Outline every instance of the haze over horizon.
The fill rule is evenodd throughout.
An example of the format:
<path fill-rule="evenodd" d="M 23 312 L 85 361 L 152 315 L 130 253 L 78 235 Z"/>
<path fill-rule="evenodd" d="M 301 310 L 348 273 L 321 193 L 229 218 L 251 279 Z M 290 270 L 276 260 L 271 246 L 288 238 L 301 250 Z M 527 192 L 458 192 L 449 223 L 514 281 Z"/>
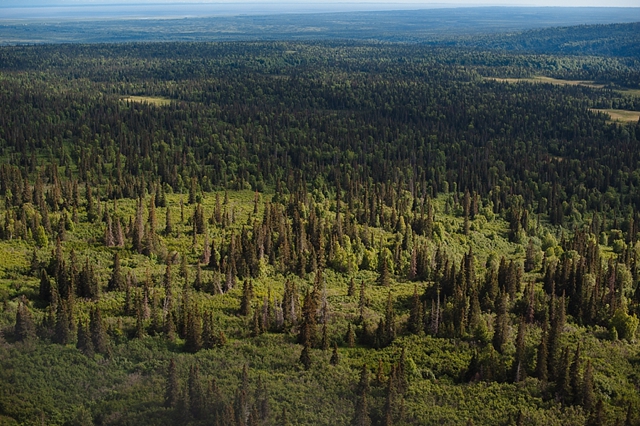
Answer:
<path fill-rule="evenodd" d="M 560 2 L 552 0 L 439 0 L 435 1 L 415 0 L 397 0 L 393 1 L 377 0 L 350 0 L 346 2 L 338 0 L 329 0 L 321 1 L 315 0 L 298 2 L 290 0 L 279 1 L 265 0 L 136 0 L 132 2 L 121 0 L 56 0 L 52 1 L 40 0 L 4 0 L 0 6 L 0 8 L 58 7 L 107 6 L 120 6 L 129 7 L 141 5 L 160 5 L 164 6 L 177 5 L 228 5 L 247 6 L 256 5 L 273 7 L 296 6 L 296 9 L 315 8 L 319 5 L 331 5 L 339 9 L 346 7 L 357 5 L 374 9 L 392 9 L 396 7 L 404 8 L 406 7 L 425 8 L 484 6 L 541 7 L 640 7 L 637 0 L 564 0 Z"/>

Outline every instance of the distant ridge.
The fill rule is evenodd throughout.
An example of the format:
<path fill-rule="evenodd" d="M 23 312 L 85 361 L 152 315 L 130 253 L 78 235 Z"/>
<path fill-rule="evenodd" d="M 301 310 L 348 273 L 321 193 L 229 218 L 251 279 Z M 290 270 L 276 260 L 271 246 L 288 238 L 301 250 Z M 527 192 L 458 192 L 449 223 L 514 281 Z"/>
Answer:
<path fill-rule="evenodd" d="M 640 8 L 559 8 L 501 7 L 469 7 L 463 8 L 330 13 L 274 14 L 172 19 L 126 19 L 122 18 L 99 19 L 89 14 L 84 19 L 66 20 L 61 18 L 22 20 L 8 20 L 5 12 L 0 19 L 0 44 L 78 43 L 131 42 L 283 40 L 358 40 L 392 42 L 416 42 L 524 50 L 570 52 L 587 51 L 591 54 L 602 54 L 634 56 L 638 49 L 628 45 L 638 38 L 627 34 L 624 45 L 617 48 L 606 41 L 596 28 L 589 25 L 640 22 Z M 571 36 L 589 45 L 573 46 L 562 42 L 563 32 L 555 27 L 566 27 L 571 25 L 588 25 L 574 30 Z M 616 32 L 615 38 L 629 29 L 624 25 L 606 29 Z"/>
<path fill-rule="evenodd" d="M 640 22 L 630 23 L 601 25 L 585 25 L 566 27 L 559 27 L 530 30 L 518 33 L 506 34 L 498 34 L 477 38 L 468 37 L 453 43 L 460 46 L 489 49 L 499 49 L 528 52 L 570 55 L 585 55 L 631 57 L 640 58 Z"/>

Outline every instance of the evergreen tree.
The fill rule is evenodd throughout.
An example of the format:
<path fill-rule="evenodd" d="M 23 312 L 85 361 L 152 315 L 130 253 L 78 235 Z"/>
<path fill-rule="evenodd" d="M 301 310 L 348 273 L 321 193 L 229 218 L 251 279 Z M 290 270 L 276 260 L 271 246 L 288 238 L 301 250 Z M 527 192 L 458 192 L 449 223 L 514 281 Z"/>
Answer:
<path fill-rule="evenodd" d="M 251 305 L 254 298 L 253 285 L 252 280 L 245 280 L 243 284 L 243 288 L 240 306 L 239 314 L 243 316 L 248 317 L 251 313 Z"/>
<path fill-rule="evenodd" d="M 177 406 L 180 395 L 180 388 L 178 380 L 177 368 L 174 359 L 171 359 L 168 367 L 166 384 L 165 389 L 164 405 L 168 408 L 174 408 Z"/>
<path fill-rule="evenodd" d="M 330 364 L 336 366 L 334 365 L 338 365 L 339 361 L 339 356 L 337 343 L 334 342 L 333 346 L 333 350 L 332 355 L 330 360 Z"/>
<path fill-rule="evenodd" d="M 518 382 L 522 380 L 526 377 L 525 358 L 525 348 L 526 328 L 526 324 L 523 318 L 521 318 L 519 324 L 518 328 L 518 332 L 516 340 L 516 352 L 514 361 L 513 366 L 513 373 L 514 381 Z"/>
<path fill-rule="evenodd" d="M 142 253 L 144 249 L 143 238 L 144 240 L 144 231 L 143 214 L 143 210 L 142 199 L 139 199 L 135 216 L 135 221 L 133 225 L 131 233 L 132 237 L 132 242 L 133 250 L 139 253 Z"/>
<path fill-rule="evenodd" d="M 348 327 L 347 331 L 345 335 L 345 341 L 347 345 L 347 347 L 351 348 L 355 347 L 355 334 L 351 324 L 352 323 L 348 323 Z"/>
<path fill-rule="evenodd" d="M 586 367 L 584 371 L 581 396 L 582 396 L 582 404 L 585 412 L 589 412 L 593 409 L 595 401 L 594 385 L 593 378 L 593 368 L 590 360 L 588 360 Z"/>
<path fill-rule="evenodd" d="M 36 334 L 35 324 L 32 317 L 31 313 L 25 303 L 25 299 L 19 302 L 18 307 L 16 313 L 16 322 L 14 330 L 14 335 L 17 341 L 26 341 L 34 339 Z"/>
<path fill-rule="evenodd" d="M 64 345 L 70 343 L 71 337 L 71 330 L 69 324 L 69 311 L 67 307 L 67 302 L 63 301 L 60 301 L 57 306 L 56 316 L 55 337 L 55 342 Z"/>
<path fill-rule="evenodd" d="M 78 279 L 76 291 L 77 295 L 80 297 L 97 300 L 99 296 L 99 283 L 92 263 L 90 263 L 88 257 L 82 269 L 78 275 Z"/>
<path fill-rule="evenodd" d="M 387 383 L 383 416 L 382 423 L 385 426 L 392 426 L 394 417 L 395 405 L 397 396 L 396 393 L 396 387 L 395 378 L 393 374 L 389 378 Z"/>
<path fill-rule="evenodd" d="M 188 386 L 189 404 L 189 410 L 194 419 L 199 419 L 205 416 L 205 396 L 199 376 L 199 369 L 198 365 L 191 365 L 189 375 L 187 386 Z"/>
<path fill-rule="evenodd" d="M 498 302 L 496 308 L 496 318 L 494 328 L 494 335 L 492 341 L 493 346 L 497 352 L 502 353 L 508 338 L 508 328 L 507 303 L 505 294 L 498 295 Z"/>
<path fill-rule="evenodd" d="M 76 348 L 89 358 L 93 357 L 95 352 L 94 349 L 87 326 L 80 321 L 79 320 L 77 328 L 77 339 Z"/>
<path fill-rule="evenodd" d="M 366 289 L 364 280 L 363 280 L 360 287 L 359 302 L 358 308 L 359 310 L 359 321 L 363 321 L 364 319 L 364 309 L 367 304 L 367 300 L 365 290 Z"/>
<path fill-rule="evenodd" d="M 573 361 L 571 365 L 569 375 L 571 395 L 574 404 L 580 404 L 582 401 L 582 381 L 580 375 L 581 366 L 580 353 L 580 343 L 578 343 L 574 354 Z"/>
<path fill-rule="evenodd" d="M 108 340 L 106 332 L 104 326 L 100 309 L 98 307 L 94 307 L 91 312 L 90 317 L 90 328 L 91 340 L 94 348 L 96 352 L 103 354 L 108 354 Z"/>
<path fill-rule="evenodd" d="M 560 358 L 556 371 L 557 371 L 556 384 L 556 395 L 559 401 L 568 401 L 570 396 L 571 389 L 570 384 L 570 377 L 569 373 L 570 365 L 570 352 L 568 347 L 565 347 Z"/>
<path fill-rule="evenodd" d="M 360 376 L 360 380 L 356 391 L 357 397 L 354 416 L 351 422 L 353 426 L 371 426 L 371 420 L 369 414 L 368 402 L 369 384 L 369 372 L 365 363 L 362 368 Z"/>
<path fill-rule="evenodd" d="M 588 419 L 587 418 L 586 426 L 603 426 L 607 423 L 605 414 L 604 409 L 604 404 L 602 400 L 603 399 L 599 399 L 595 407 L 591 412 Z"/>
<path fill-rule="evenodd" d="M 631 402 L 629 402 L 626 415 L 624 426 L 634 426 L 633 415 L 633 406 Z"/>
<path fill-rule="evenodd" d="M 538 349 L 537 353 L 536 374 L 537 378 L 542 382 L 546 382 L 548 379 L 548 367 L 547 363 L 548 357 L 547 343 L 547 339 L 546 326 L 543 329 L 541 340 Z"/>
<path fill-rule="evenodd" d="M 349 296 L 350 297 L 355 295 L 356 289 L 355 281 L 354 281 L 353 277 L 351 277 L 349 282 L 347 296 Z"/>
<path fill-rule="evenodd" d="M 414 292 L 412 297 L 409 320 L 408 321 L 408 327 L 410 332 L 417 334 L 423 330 L 424 325 L 423 310 L 423 306 L 417 291 L 417 286 L 414 286 Z"/>
<path fill-rule="evenodd" d="M 395 339 L 396 335 L 395 312 L 393 305 L 393 300 L 390 291 L 388 294 L 386 309 L 385 312 L 384 327 L 383 342 L 380 342 L 385 346 L 391 344 Z"/>
<path fill-rule="evenodd" d="M 312 362 L 310 352 L 311 354 L 311 345 L 309 340 L 307 338 L 303 344 L 303 348 L 299 359 L 300 363 L 304 366 L 305 370 L 309 370 L 310 367 Z"/>
<path fill-rule="evenodd" d="M 119 253 L 117 251 L 114 255 L 113 264 L 113 268 L 111 276 L 108 283 L 108 291 L 122 291 L 125 287 L 125 283 L 123 275 L 121 270 L 120 257 Z"/>
<path fill-rule="evenodd" d="M 164 235 L 167 236 L 171 236 L 173 233 L 173 228 L 171 216 L 171 210 L 168 206 L 166 210 L 165 224 Z"/>
<path fill-rule="evenodd" d="M 304 300 L 302 311 L 302 323 L 298 337 L 298 342 L 304 345 L 307 345 L 311 347 L 315 346 L 317 339 L 316 325 L 317 301 L 317 297 L 315 289 L 310 292 L 308 290 Z"/>
<path fill-rule="evenodd" d="M 186 334 L 185 343 L 185 350 L 188 352 L 194 353 L 198 351 L 202 348 L 202 330 L 201 315 L 199 315 L 197 308 L 191 308 L 187 314 Z"/>
<path fill-rule="evenodd" d="M 390 280 L 391 276 L 389 263 L 390 253 L 388 249 L 385 248 L 380 250 L 378 273 L 377 283 L 381 286 L 387 287 L 390 286 L 391 281 Z"/>

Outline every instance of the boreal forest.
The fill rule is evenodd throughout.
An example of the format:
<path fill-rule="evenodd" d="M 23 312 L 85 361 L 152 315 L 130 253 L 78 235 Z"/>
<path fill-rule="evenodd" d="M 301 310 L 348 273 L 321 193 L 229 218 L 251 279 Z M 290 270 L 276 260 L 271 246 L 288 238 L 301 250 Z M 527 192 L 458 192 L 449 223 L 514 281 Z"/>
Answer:
<path fill-rule="evenodd" d="M 640 313 L 640 71 L 638 23 L 533 30 L 517 35 L 490 35 L 443 43 L 400 43 L 342 40 L 23 45 L 0 47 L 0 425 L 432 425 L 640 425 L 640 346 L 637 333 Z"/>

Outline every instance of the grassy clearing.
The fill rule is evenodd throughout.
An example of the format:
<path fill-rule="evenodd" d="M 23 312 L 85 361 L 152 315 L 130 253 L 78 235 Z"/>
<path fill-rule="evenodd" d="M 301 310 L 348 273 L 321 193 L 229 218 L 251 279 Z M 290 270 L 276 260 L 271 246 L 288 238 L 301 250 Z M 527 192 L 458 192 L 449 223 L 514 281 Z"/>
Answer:
<path fill-rule="evenodd" d="M 157 106 L 166 106 L 170 104 L 171 100 L 166 98 L 159 97 L 137 96 L 126 96 L 121 99 L 132 102 L 141 103 L 146 103 Z"/>
<path fill-rule="evenodd" d="M 622 90 L 614 90 L 617 92 L 621 94 L 629 96 L 633 96 L 640 97 L 640 89 L 626 89 Z"/>
<path fill-rule="evenodd" d="M 637 122 L 640 118 L 640 112 L 636 111 L 621 110 L 613 109 L 590 109 L 591 111 L 604 113 L 609 115 L 610 119 L 610 122 Z"/>
<path fill-rule="evenodd" d="M 505 78 L 487 77 L 486 80 L 492 80 L 501 82 L 514 83 L 520 82 L 539 83 L 547 83 L 561 85 L 569 85 L 573 86 L 580 85 L 595 88 L 602 88 L 605 86 L 602 84 L 596 84 L 592 81 L 582 80 L 565 80 L 542 76 L 535 76 L 530 78 Z"/>

